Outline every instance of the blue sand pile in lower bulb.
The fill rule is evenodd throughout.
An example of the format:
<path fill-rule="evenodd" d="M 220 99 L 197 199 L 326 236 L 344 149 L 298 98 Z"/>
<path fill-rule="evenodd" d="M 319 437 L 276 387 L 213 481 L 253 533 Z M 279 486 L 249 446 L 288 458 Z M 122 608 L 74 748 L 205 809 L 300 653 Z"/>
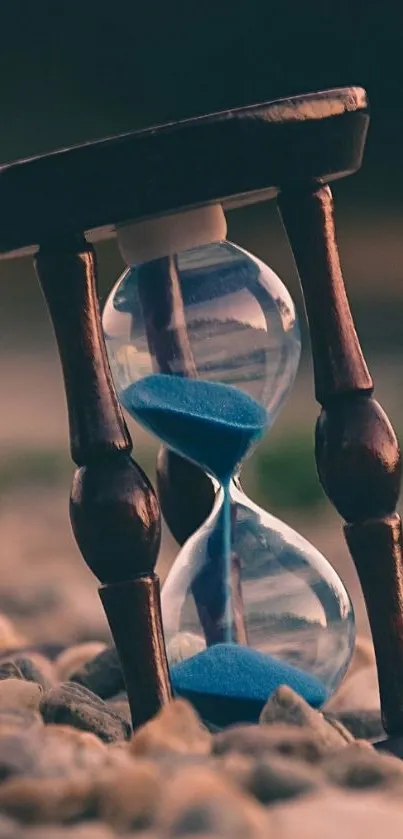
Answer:
<path fill-rule="evenodd" d="M 220 383 L 165 374 L 152 374 L 132 384 L 120 394 L 121 402 L 131 415 L 170 447 L 208 471 L 223 483 L 227 482 L 252 444 L 262 437 L 268 426 L 268 415 L 266 409 L 247 394 L 232 386 Z"/>
<path fill-rule="evenodd" d="M 224 643 L 211 646 L 194 656 L 178 663 L 171 668 L 171 676 L 174 692 L 190 701 L 203 718 L 219 726 L 243 722 L 257 722 L 268 697 L 281 685 L 288 685 L 313 707 L 318 708 L 329 698 L 326 689 L 319 679 L 295 667 L 256 650 L 247 647 Z"/>

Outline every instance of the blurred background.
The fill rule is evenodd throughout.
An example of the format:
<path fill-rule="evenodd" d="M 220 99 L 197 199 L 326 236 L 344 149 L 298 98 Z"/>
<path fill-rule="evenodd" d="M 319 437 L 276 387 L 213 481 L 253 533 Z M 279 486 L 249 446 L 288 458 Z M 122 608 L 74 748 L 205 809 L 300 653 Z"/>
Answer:
<path fill-rule="evenodd" d="M 360 84 L 368 90 L 373 118 L 362 172 L 334 185 L 339 243 L 349 297 L 364 350 L 375 380 L 377 396 L 390 416 L 398 434 L 403 437 L 402 359 L 403 355 L 403 102 L 401 91 L 403 76 L 401 21 L 390 2 L 307 2 L 276 0 L 240 2 L 179 0 L 169 3 L 116 0 L 110 3 L 14 0 L 2 6 L 2 30 L 0 38 L 0 88 L 1 108 L 0 163 L 115 133 L 201 113 L 332 86 Z M 0 537 L 1 563 L 0 608 L 14 616 L 23 630 L 39 639 L 72 640 L 108 636 L 97 597 L 95 579 L 87 572 L 71 536 L 68 518 L 68 498 L 71 476 L 64 395 L 53 335 L 30 259 L 0 262 L 0 380 L 3 386 L 0 419 Z M 316 475 L 313 454 L 313 428 L 318 409 L 314 400 L 309 345 L 304 325 L 304 355 L 295 391 L 272 432 L 245 468 L 244 485 L 252 497 L 306 535 L 333 563 L 353 593 L 360 630 L 366 631 L 366 618 L 357 581 L 344 544 L 341 523 L 322 493 Z M 304 319 L 303 307 L 291 255 L 273 202 L 229 213 L 229 238 L 264 259 L 287 284 Z M 113 241 L 99 245 L 101 293 L 104 297 L 124 268 Z M 138 459 L 152 477 L 155 444 L 131 424 Z M 161 564 L 163 576 L 177 548 L 165 533 Z"/>

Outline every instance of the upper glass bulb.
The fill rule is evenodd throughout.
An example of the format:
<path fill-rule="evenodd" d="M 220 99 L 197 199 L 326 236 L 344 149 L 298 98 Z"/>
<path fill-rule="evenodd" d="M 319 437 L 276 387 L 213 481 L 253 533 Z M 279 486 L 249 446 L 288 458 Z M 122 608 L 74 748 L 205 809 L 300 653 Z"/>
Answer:
<path fill-rule="evenodd" d="M 255 443 L 273 423 L 293 384 L 300 356 L 300 335 L 295 309 L 290 295 L 276 274 L 262 262 L 234 244 L 222 240 L 128 268 L 113 289 L 104 309 L 103 323 L 110 365 L 119 397 L 129 413 L 177 452 L 196 462 L 221 481 L 232 474 Z"/>

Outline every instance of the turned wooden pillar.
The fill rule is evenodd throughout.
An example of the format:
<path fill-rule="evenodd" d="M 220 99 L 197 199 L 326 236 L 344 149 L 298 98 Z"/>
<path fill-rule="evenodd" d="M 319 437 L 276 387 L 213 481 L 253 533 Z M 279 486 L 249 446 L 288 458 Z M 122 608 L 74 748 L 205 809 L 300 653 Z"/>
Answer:
<path fill-rule="evenodd" d="M 100 319 L 96 283 L 96 261 L 93 247 L 81 236 L 69 236 L 41 246 L 35 258 L 36 270 L 48 305 L 56 336 L 62 365 L 69 416 L 71 455 L 77 466 L 73 481 L 70 503 L 70 517 L 75 538 L 85 560 L 101 584 L 100 595 L 119 654 L 126 683 L 134 727 L 141 725 L 156 713 L 171 697 L 170 683 L 162 631 L 158 577 L 154 573 L 160 542 L 160 515 L 157 499 L 147 477 L 131 458 L 132 444 L 115 393 L 107 360 Z"/>
<path fill-rule="evenodd" d="M 345 521 L 345 536 L 359 576 L 366 603 L 376 654 L 384 726 L 388 734 L 403 734 L 403 548 L 401 520 L 396 511 L 401 475 L 401 456 L 395 433 L 384 411 L 372 396 L 373 384 L 363 357 L 351 315 L 342 276 L 335 235 L 331 190 L 328 186 L 314 185 L 296 190 L 285 190 L 279 198 L 279 207 L 294 255 L 302 286 L 309 325 L 313 355 L 316 397 L 322 408 L 316 427 L 316 459 L 319 478 L 327 495 Z"/>

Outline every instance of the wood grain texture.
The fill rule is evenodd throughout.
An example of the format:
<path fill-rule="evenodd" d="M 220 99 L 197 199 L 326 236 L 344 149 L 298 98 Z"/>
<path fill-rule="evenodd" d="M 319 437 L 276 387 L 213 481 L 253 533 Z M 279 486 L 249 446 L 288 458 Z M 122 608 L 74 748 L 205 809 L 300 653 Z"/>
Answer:
<path fill-rule="evenodd" d="M 162 627 L 159 579 L 154 575 L 119 584 L 100 587 L 100 595 L 116 646 L 118 650 L 129 700 L 134 730 L 147 722 L 171 699 L 172 695 Z"/>
<path fill-rule="evenodd" d="M 79 467 L 74 475 L 70 503 L 71 523 L 76 540 L 87 564 L 103 585 L 101 595 L 124 670 L 135 726 L 147 720 L 170 698 L 171 692 L 162 631 L 158 581 L 154 574 L 161 539 L 161 520 L 156 494 L 146 476 L 130 457 L 132 445 L 114 390 L 103 339 L 97 293 L 95 254 L 83 237 L 68 237 L 41 247 L 35 261 L 36 270 L 50 311 L 61 358 L 69 416 L 72 458 Z"/>
<path fill-rule="evenodd" d="M 401 475 L 401 456 L 396 436 L 385 413 L 372 395 L 373 385 L 359 345 L 344 286 L 336 242 L 331 192 L 328 186 L 307 187 L 285 191 L 279 201 L 280 212 L 292 247 L 304 295 L 313 352 L 316 398 L 323 408 L 316 427 L 316 461 L 320 481 L 329 498 L 346 522 L 345 531 L 346 539 L 359 576 L 365 599 L 375 647 L 384 725 L 387 732 L 394 735 L 403 734 L 403 546 L 401 521 L 395 510 L 399 494 Z"/>
<path fill-rule="evenodd" d="M 368 124 L 368 104 L 365 91 L 358 87 L 347 87 L 234 109 L 101 140 L 6 166 L 0 167 L 0 253 L 23 252 L 50 238 L 78 231 L 92 231 L 98 239 L 110 234 L 115 224 L 133 220 L 138 220 L 209 203 L 222 202 L 227 206 L 238 206 L 275 195 L 281 186 L 305 179 L 334 179 L 354 171 L 360 167 Z"/>

